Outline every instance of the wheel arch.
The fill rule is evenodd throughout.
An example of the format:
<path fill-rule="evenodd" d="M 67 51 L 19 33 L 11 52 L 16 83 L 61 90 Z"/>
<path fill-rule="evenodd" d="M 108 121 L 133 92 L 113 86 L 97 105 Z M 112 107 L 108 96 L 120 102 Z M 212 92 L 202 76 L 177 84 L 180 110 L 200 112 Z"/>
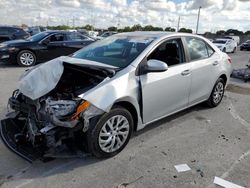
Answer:
<path fill-rule="evenodd" d="M 226 75 L 227 74 L 221 74 L 219 78 L 222 78 L 225 82 L 225 86 L 227 83 L 228 79 Z"/>
<path fill-rule="evenodd" d="M 138 113 L 135 106 L 130 102 L 128 101 L 117 101 L 113 104 L 112 108 L 117 105 L 122 107 L 128 110 L 131 114 L 133 118 L 134 128 L 133 126 L 133 131 L 136 131 L 137 130 L 138 122 Z"/>

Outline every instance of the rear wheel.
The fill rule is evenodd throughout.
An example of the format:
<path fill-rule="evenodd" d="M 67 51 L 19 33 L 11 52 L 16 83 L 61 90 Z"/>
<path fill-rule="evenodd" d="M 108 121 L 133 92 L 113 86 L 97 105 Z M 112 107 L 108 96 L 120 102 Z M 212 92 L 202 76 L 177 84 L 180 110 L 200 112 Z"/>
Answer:
<path fill-rule="evenodd" d="M 224 94 L 225 85 L 225 81 L 221 78 L 219 78 L 215 84 L 212 91 L 210 96 L 207 102 L 207 104 L 211 107 L 215 107 L 219 105 L 223 98 Z"/>
<path fill-rule="evenodd" d="M 233 53 L 237 52 L 236 51 L 236 47 L 235 47 L 232 52 Z"/>
<path fill-rule="evenodd" d="M 109 113 L 103 115 L 97 123 L 96 125 L 93 125 L 93 128 L 90 128 L 87 139 L 89 152 L 90 152 L 95 156 L 99 158 L 104 158 L 111 157 L 119 153 L 127 144 L 131 136 L 131 135 L 133 128 L 133 120 L 132 116 L 129 111 L 122 107 L 118 106 L 114 107 Z"/>
<path fill-rule="evenodd" d="M 28 50 L 23 50 L 19 52 L 17 56 L 17 62 L 20 66 L 25 67 L 27 67 L 32 66 L 36 64 L 36 57 L 34 53 Z"/>

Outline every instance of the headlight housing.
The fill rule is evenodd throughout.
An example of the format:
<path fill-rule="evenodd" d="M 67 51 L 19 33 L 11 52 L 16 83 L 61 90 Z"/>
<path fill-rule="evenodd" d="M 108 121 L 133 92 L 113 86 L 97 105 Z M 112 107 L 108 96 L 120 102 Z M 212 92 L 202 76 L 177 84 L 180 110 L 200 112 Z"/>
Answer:
<path fill-rule="evenodd" d="M 65 116 L 69 115 L 74 113 L 75 110 L 77 105 L 77 101 L 67 100 L 56 100 L 58 101 L 48 99 L 47 101 L 46 99 L 46 111 L 52 115 L 52 114 L 59 118 Z"/>

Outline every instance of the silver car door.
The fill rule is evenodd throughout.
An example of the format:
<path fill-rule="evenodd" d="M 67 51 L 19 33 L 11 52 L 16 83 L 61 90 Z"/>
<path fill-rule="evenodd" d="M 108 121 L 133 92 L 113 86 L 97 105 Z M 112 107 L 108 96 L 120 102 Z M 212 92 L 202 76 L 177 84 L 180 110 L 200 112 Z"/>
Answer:
<path fill-rule="evenodd" d="M 147 60 L 152 59 L 156 59 L 164 62 L 168 64 L 169 67 L 167 71 L 163 72 L 153 73 L 149 73 L 140 76 L 142 95 L 142 104 L 143 118 L 144 124 L 184 108 L 188 106 L 188 97 L 190 89 L 191 82 L 191 78 L 190 63 L 184 63 L 184 52 L 182 43 L 180 39 L 173 39 L 164 42 L 157 47 L 148 57 Z M 164 61 L 166 55 L 178 56 L 178 61 L 174 63 L 174 57 L 169 57 Z M 178 46 L 177 52 L 178 54 L 175 53 L 173 49 L 174 44 Z"/>
<path fill-rule="evenodd" d="M 186 37 L 187 47 L 187 48 L 189 52 L 191 69 L 192 69 L 192 82 L 189 99 L 189 105 L 192 105 L 200 102 L 207 99 L 209 97 L 213 87 L 219 74 L 219 68 L 218 70 L 219 62 L 219 56 L 206 42 L 199 38 L 191 37 Z"/>

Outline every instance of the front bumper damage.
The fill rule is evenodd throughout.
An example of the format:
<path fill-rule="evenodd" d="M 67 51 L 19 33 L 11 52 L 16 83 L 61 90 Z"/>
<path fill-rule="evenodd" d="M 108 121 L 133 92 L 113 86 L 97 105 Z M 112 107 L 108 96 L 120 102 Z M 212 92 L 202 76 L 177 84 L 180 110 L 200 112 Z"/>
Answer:
<path fill-rule="evenodd" d="M 86 150 L 84 137 L 89 127 L 91 119 L 98 117 L 105 112 L 101 110 L 92 105 L 90 105 L 84 112 L 77 112 L 77 108 L 71 116 L 76 115 L 75 119 L 66 120 L 61 120 L 59 114 L 51 111 L 52 108 L 46 109 L 41 106 L 38 108 L 44 109 L 47 114 L 43 117 L 44 121 L 38 120 L 31 112 L 35 110 L 38 114 L 37 109 L 32 109 L 34 107 L 23 102 L 22 103 L 17 90 L 9 100 L 9 105 L 14 111 L 6 115 L 6 119 L 0 120 L 0 136 L 7 148 L 29 162 L 32 162 L 39 159 L 39 160 L 46 161 L 55 158 L 70 158 L 75 157 L 80 158 L 86 155 L 87 150 Z M 54 106 L 66 102 L 62 100 L 55 104 L 52 101 L 45 103 L 47 108 L 49 105 Z M 81 106 L 81 104 L 77 107 Z"/>

